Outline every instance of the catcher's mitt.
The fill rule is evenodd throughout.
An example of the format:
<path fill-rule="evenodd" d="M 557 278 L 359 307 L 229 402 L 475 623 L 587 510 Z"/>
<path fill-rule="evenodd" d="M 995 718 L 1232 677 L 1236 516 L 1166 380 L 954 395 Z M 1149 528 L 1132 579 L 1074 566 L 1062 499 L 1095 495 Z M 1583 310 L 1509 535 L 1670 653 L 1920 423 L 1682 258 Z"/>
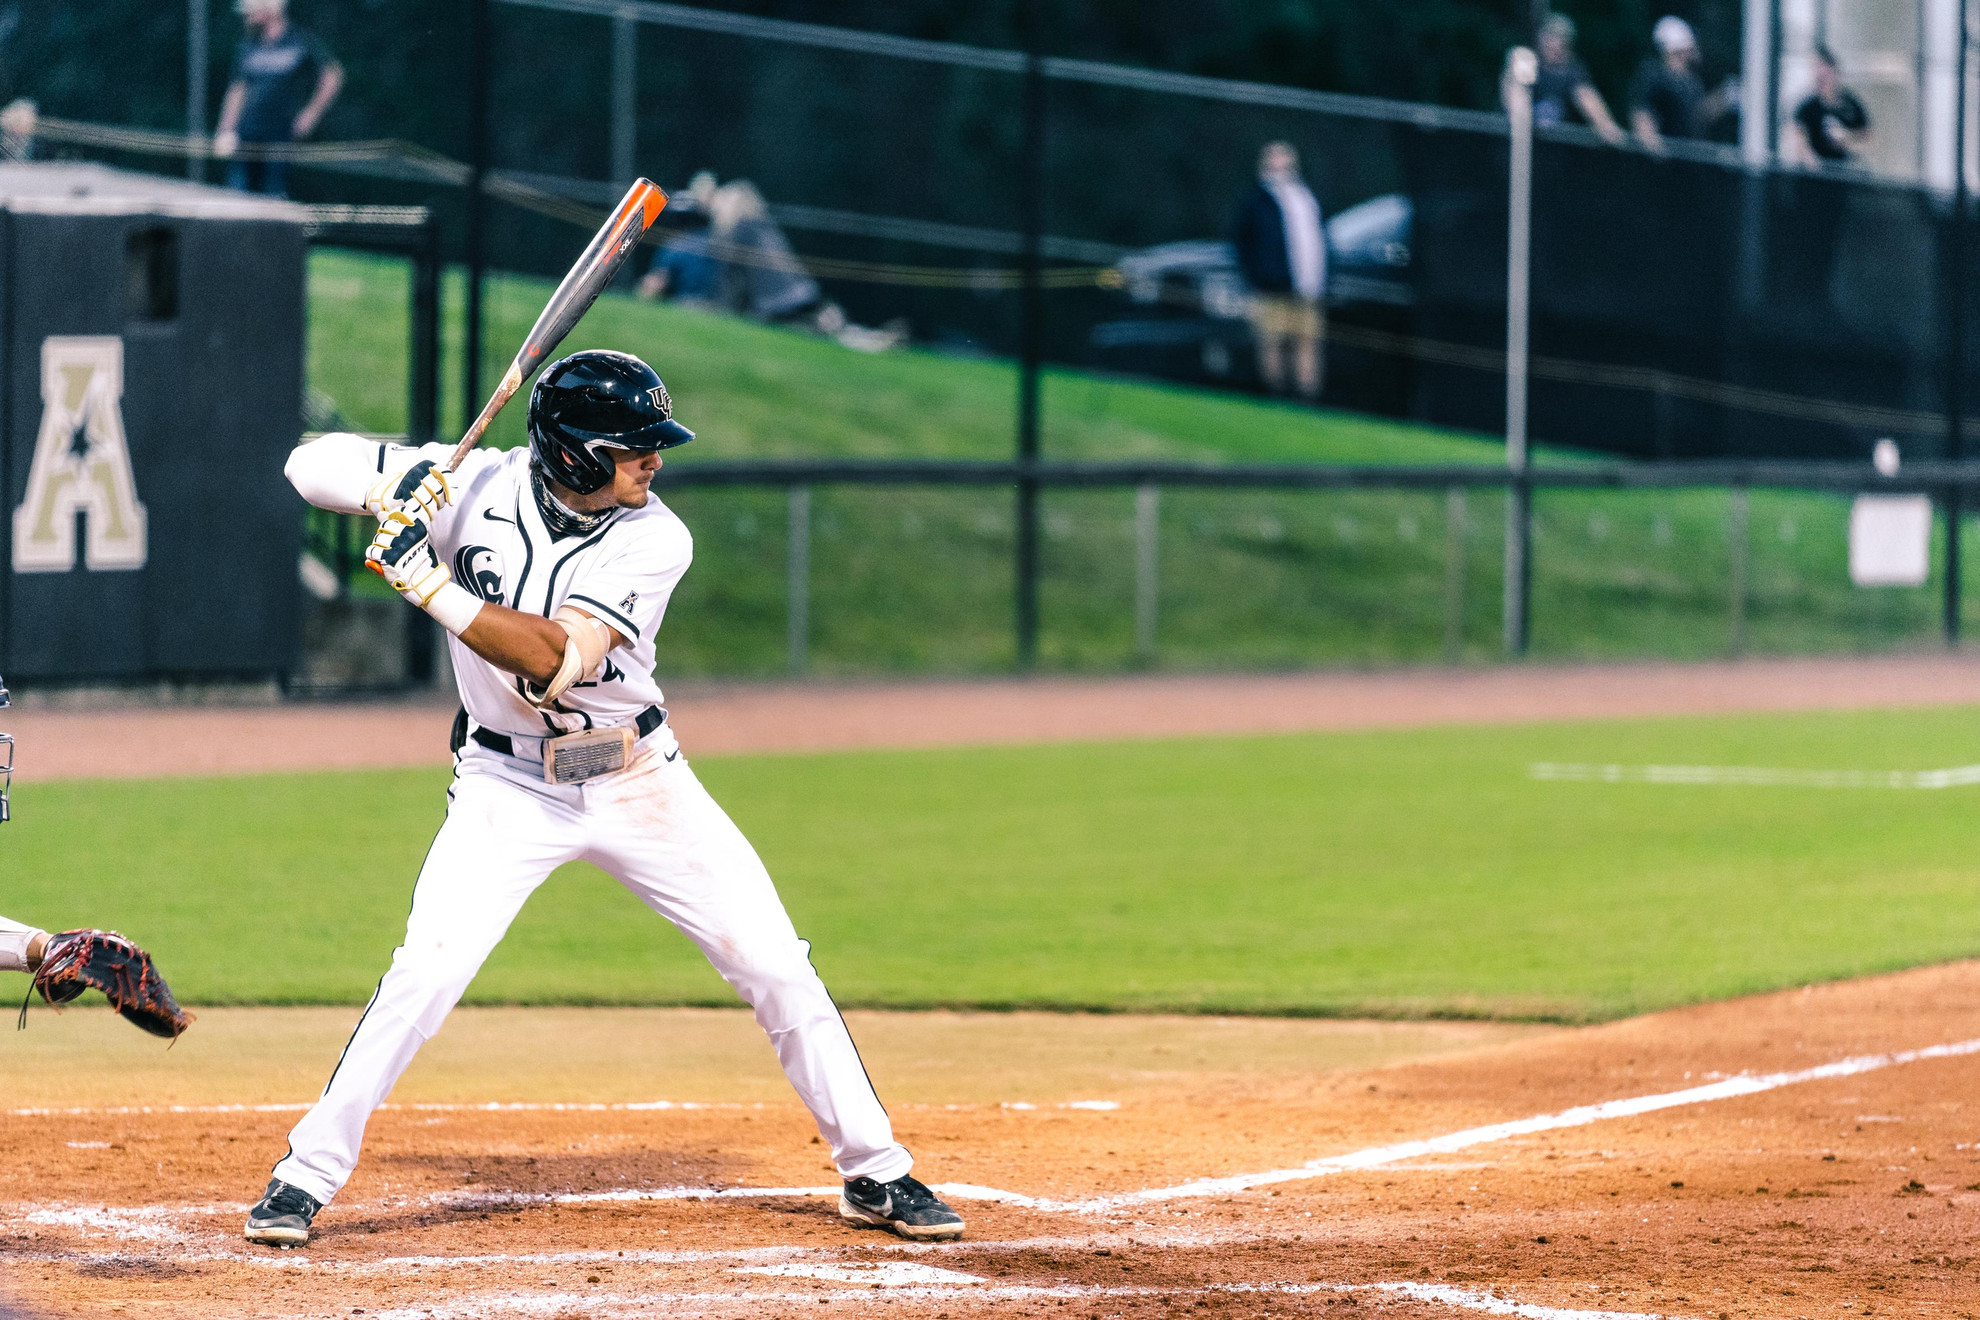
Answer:
<path fill-rule="evenodd" d="M 49 936 L 29 994 L 38 991 L 50 1005 L 58 1007 L 73 1001 L 89 988 L 100 990 L 119 1014 L 149 1034 L 175 1040 L 191 1023 L 194 1016 L 181 1008 L 147 952 L 117 933 L 83 928 Z M 23 1003 L 20 1026 L 25 1026 L 27 1002 Z"/>

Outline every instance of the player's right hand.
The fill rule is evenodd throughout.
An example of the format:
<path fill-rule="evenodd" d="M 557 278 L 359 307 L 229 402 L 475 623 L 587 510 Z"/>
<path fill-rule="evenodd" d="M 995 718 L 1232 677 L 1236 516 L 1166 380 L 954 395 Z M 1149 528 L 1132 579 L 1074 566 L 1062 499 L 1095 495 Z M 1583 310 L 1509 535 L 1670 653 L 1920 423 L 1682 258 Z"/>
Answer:
<path fill-rule="evenodd" d="M 373 514 L 382 518 L 391 513 L 404 513 L 430 523 L 452 500 L 453 494 L 448 473 L 432 461 L 423 459 L 398 476 L 383 478 L 370 487 L 364 504 Z"/>
<path fill-rule="evenodd" d="M 436 594 L 453 579 L 449 568 L 439 561 L 432 545 L 428 523 L 401 510 L 384 515 L 377 534 L 365 554 L 367 566 L 382 576 L 392 588 L 421 609 L 426 608 Z"/>

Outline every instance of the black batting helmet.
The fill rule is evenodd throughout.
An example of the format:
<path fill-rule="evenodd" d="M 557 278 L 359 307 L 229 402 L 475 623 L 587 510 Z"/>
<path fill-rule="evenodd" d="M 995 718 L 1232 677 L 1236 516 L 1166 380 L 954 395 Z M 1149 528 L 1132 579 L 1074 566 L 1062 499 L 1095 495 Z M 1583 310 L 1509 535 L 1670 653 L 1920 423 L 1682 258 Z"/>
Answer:
<path fill-rule="evenodd" d="M 670 398 L 657 372 L 634 356 L 610 351 L 588 350 L 569 355 L 546 368 L 532 390 L 526 419 L 533 459 L 552 480 L 574 492 L 589 495 L 612 480 L 614 461 L 600 451 L 601 447 L 653 452 L 691 441 L 695 434 L 673 420 Z"/>

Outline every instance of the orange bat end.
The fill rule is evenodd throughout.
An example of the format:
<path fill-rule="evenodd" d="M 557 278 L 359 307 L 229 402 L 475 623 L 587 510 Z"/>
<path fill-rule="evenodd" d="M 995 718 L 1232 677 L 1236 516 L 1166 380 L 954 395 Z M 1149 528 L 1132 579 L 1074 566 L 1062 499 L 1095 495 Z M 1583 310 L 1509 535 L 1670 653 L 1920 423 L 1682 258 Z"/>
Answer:
<path fill-rule="evenodd" d="M 649 182 L 648 187 L 641 198 L 644 224 L 643 228 L 650 228 L 656 221 L 668 203 L 669 197 L 663 190 Z"/>
<path fill-rule="evenodd" d="M 367 570 L 372 572 L 382 578 L 385 576 L 381 565 L 376 561 L 370 560 L 366 560 L 363 565 Z"/>

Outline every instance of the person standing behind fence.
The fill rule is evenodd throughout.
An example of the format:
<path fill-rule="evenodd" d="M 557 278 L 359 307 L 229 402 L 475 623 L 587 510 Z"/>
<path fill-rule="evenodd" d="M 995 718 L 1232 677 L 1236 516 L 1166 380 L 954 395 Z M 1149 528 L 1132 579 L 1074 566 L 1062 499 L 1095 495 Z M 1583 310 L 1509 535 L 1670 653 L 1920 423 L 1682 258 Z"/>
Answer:
<path fill-rule="evenodd" d="M 1642 63 L 1630 87 L 1632 128 L 1644 147 L 1661 152 L 1667 139 L 1701 139 L 1738 99 L 1738 80 L 1731 80 L 1708 94 L 1697 70 L 1701 55 L 1692 27 L 1681 18 L 1666 15 L 1655 24 L 1652 38 L 1658 54 Z"/>
<path fill-rule="evenodd" d="M 0 109 L 0 160 L 15 161 L 26 161 L 34 158 L 34 143 L 38 122 L 38 103 L 25 98 L 17 98 Z"/>
<path fill-rule="evenodd" d="M 1239 203 L 1233 241 L 1240 271 L 1252 290 L 1250 313 L 1260 376 L 1268 391 L 1287 392 L 1287 355 L 1292 356 L 1292 379 L 1301 398 L 1317 401 L 1323 387 L 1327 245 L 1321 211 L 1315 196 L 1301 178 L 1297 151 L 1287 142 L 1275 140 L 1260 150 L 1258 183 L 1247 189 Z"/>
<path fill-rule="evenodd" d="M 249 32 L 238 50 L 232 80 L 225 94 L 213 145 L 216 156 L 234 158 L 240 147 L 280 146 L 310 137 L 343 85 L 343 69 L 316 35 L 288 23 L 285 0 L 238 0 L 237 7 Z M 254 154 L 232 160 L 227 179 L 228 187 L 286 197 L 288 161 Z"/>
<path fill-rule="evenodd" d="M 1870 128 L 1869 114 L 1860 99 L 1843 84 L 1836 58 L 1826 46 L 1817 46 L 1815 53 L 1815 89 L 1799 104 L 1793 114 L 1787 154 L 1799 163 L 1811 167 L 1848 164 L 1867 139 Z"/>
<path fill-rule="evenodd" d="M 1591 81 L 1587 69 L 1574 53 L 1575 25 L 1566 15 L 1552 14 L 1541 25 L 1538 34 L 1538 72 L 1532 94 L 1534 121 L 1538 127 L 1580 123 L 1593 129 L 1611 144 L 1622 142 L 1626 136 L 1609 111 L 1606 102 Z"/>

